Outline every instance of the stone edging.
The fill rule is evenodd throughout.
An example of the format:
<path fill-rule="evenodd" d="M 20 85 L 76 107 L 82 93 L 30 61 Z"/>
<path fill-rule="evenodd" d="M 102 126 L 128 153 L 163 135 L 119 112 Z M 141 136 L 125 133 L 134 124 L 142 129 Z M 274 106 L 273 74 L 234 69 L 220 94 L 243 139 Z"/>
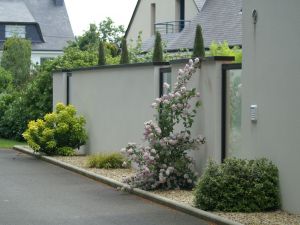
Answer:
<path fill-rule="evenodd" d="M 171 200 L 149 192 L 136 188 L 131 188 L 127 185 L 123 183 L 117 181 L 83 169 L 60 161 L 44 155 L 36 154 L 32 151 L 21 146 L 14 146 L 14 149 L 23 153 L 38 157 L 43 160 L 63 168 L 77 173 L 85 176 L 94 180 L 102 182 L 115 188 L 124 188 L 131 193 L 152 201 L 174 209 L 183 212 L 212 223 L 211 225 L 243 225 L 241 224 L 222 217 L 216 215 L 190 206 Z"/>

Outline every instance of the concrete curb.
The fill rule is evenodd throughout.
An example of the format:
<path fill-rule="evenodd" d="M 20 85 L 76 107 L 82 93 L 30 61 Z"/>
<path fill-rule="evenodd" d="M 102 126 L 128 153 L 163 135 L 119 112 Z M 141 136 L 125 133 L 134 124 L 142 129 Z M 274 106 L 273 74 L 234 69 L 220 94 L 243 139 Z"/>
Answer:
<path fill-rule="evenodd" d="M 34 153 L 33 151 L 23 147 L 24 146 L 14 146 L 14 150 L 40 158 L 40 159 L 58 166 L 63 168 L 77 173 L 92 179 L 106 184 L 115 188 L 123 188 L 127 190 L 131 193 L 141 197 L 160 204 L 191 215 L 196 217 L 207 221 L 211 223 L 211 225 L 243 225 L 238 223 L 216 215 L 181 203 L 171 200 L 149 192 L 136 188 L 131 188 L 127 185 L 123 183 L 117 181 L 83 169 L 60 161 L 47 156 L 42 155 Z"/>

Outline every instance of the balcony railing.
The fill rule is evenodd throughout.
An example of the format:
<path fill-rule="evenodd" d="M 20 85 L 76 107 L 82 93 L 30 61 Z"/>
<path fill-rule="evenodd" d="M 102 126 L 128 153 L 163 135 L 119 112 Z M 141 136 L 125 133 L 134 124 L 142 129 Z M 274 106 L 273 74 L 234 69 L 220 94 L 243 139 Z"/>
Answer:
<path fill-rule="evenodd" d="M 191 21 L 187 20 L 180 20 L 176 21 L 173 21 L 160 23 L 156 23 L 154 24 L 155 32 L 160 32 L 162 34 L 176 33 L 180 32 L 187 26 L 189 26 Z"/>

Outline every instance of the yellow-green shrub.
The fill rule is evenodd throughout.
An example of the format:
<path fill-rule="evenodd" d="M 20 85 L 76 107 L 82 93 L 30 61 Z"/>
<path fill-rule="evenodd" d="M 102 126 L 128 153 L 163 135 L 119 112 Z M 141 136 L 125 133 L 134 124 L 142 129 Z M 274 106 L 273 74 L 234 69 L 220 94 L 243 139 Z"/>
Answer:
<path fill-rule="evenodd" d="M 103 153 L 101 154 L 97 154 L 89 156 L 88 160 L 87 158 L 87 163 L 88 167 L 93 168 L 101 168 L 108 169 L 123 168 L 127 166 L 123 163 L 127 160 L 119 153 Z"/>
<path fill-rule="evenodd" d="M 77 116 L 75 107 L 71 105 L 66 106 L 59 102 L 56 106 L 56 111 L 52 113 L 46 114 L 43 119 L 39 119 L 35 121 L 30 121 L 28 125 L 28 129 L 23 133 L 23 136 L 31 148 L 36 152 L 43 152 L 49 155 L 74 155 L 74 149 L 78 148 L 86 143 L 87 135 L 84 126 L 86 122 L 82 116 Z"/>

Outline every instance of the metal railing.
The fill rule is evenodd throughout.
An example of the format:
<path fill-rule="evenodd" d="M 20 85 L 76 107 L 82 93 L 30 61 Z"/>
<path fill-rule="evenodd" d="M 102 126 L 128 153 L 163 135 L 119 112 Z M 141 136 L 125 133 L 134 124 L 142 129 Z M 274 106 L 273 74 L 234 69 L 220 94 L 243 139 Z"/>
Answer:
<path fill-rule="evenodd" d="M 172 21 L 168 22 L 156 23 L 154 24 L 155 32 L 160 32 L 161 34 L 176 33 L 181 32 L 185 27 L 190 25 L 191 21 L 187 20 L 180 20 L 176 21 Z"/>

